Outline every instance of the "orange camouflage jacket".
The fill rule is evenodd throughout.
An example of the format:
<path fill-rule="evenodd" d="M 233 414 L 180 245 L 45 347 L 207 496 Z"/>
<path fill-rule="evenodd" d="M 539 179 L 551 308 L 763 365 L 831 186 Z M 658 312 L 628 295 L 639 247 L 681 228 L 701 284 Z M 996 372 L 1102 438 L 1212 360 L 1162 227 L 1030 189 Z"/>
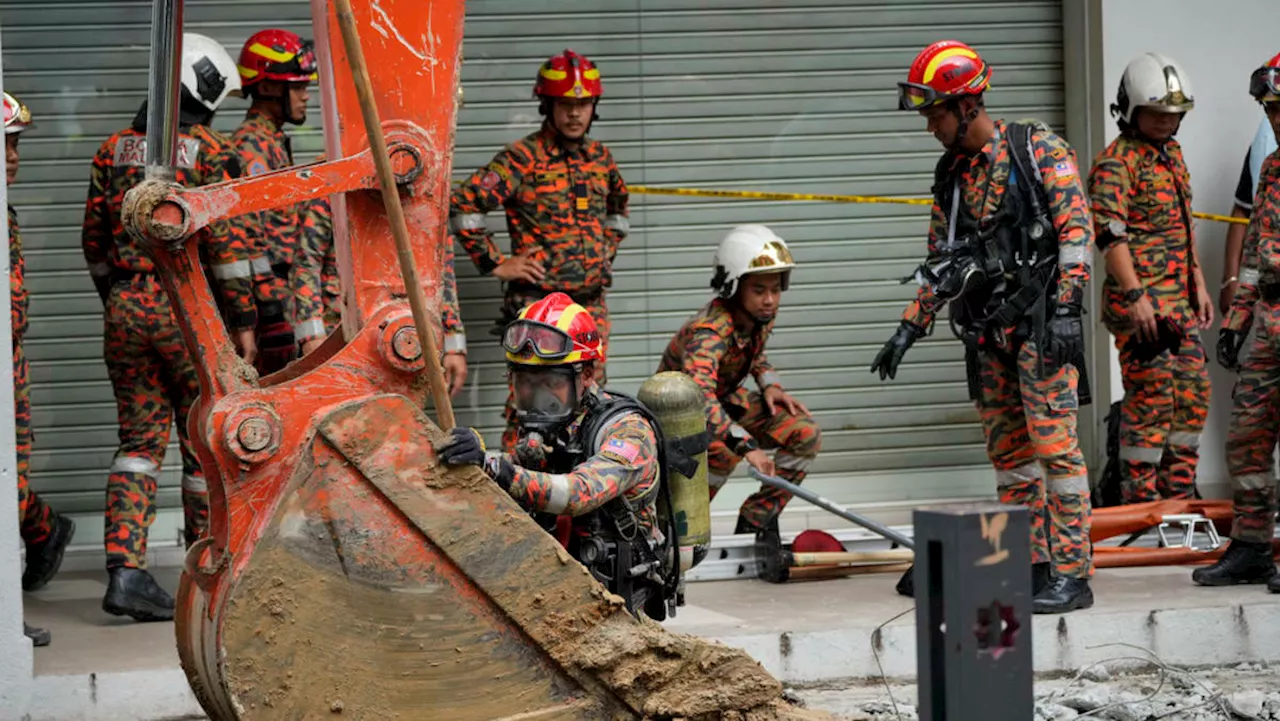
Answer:
<path fill-rule="evenodd" d="M 1115 242 L 1122 241 L 1127 244 L 1136 275 L 1150 296 L 1158 314 L 1167 314 L 1185 322 L 1189 317 L 1194 264 L 1195 260 L 1191 219 L 1192 192 L 1189 174 L 1179 145 L 1174 139 L 1160 145 L 1122 133 L 1099 154 L 1089 175 L 1089 192 L 1097 245 L 1104 252 Z M 1122 292 L 1116 279 L 1109 275 L 1103 283 L 1104 321 L 1113 328 L 1127 326 Z"/>
<path fill-rule="evenodd" d="M 1224 320 L 1224 326 L 1236 330 L 1247 330 L 1252 321 L 1255 305 L 1263 295 L 1263 289 L 1268 287 L 1273 298 L 1280 292 L 1280 149 L 1266 158 L 1261 169 L 1252 212 L 1243 245 L 1243 255 L 1237 290 L 1227 316 Z"/>
<path fill-rule="evenodd" d="M 10 270 L 11 310 L 11 333 L 14 339 L 21 339 L 28 327 L 29 296 L 25 284 L 25 263 L 23 254 L 21 234 L 19 229 L 17 215 L 14 207 L 10 204 L 7 211 L 8 215 Z"/>
<path fill-rule="evenodd" d="M 512 255 L 535 249 L 534 258 L 543 264 L 548 273 L 539 286 L 542 290 L 587 295 L 601 291 L 612 283 L 612 267 L 619 245 L 629 232 L 628 190 L 609 150 L 600 142 L 586 137 L 579 147 L 569 149 L 559 142 L 556 132 L 545 127 L 499 152 L 488 165 L 477 170 L 456 189 L 451 197 L 450 226 L 480 272 L 488 274 L 505 259 L 485 224 L 485 214 L 500 207 L 505 208 Z"/>
<path fill-rule="evenodd" d="M 703 391 L 708 415 L 708 428 L 714 439 L 723 442 L 735 453 L 743 442 L 753 440 L 750 434 L 733 420 L 748 409 L 748 390 L 742 385 L 748 376 L 754 377 L 761 391 L 772 385 L 780 385 L 780 379 L 765 356 L 765 345 L 775 323 L 753 328 L 738 328 L 724 299 L 715 298 L 683 325 L 665 349 L 657 371 L 679 371 L 689 375 Z M 734 411 L 727 410 L 726 406 L 734 407 Z"/>
<path fill-rule="evenodd" d="M 1092 233 L 1085 191 L 1079 174 L 1074 150 L 1061 138 L 1052 132 L 1036 129 L 1031 132 L 1032 157 L 1037 166 L 1049 206 L 1048 211 L 1058 235 L 1058 285 L 1055 298 L 1059 304 L 1081 302 L 1091 274 L 1092 252 Z M 978 221 L 993 215 L 1000 206 L 1009 185 L 1011 160 L 1007 139 L 1007 122 L 997 119 L 993 136 L 978 153 L 969 156 L 957 155 L 952 171 L 960 189 L 960 211 Z M 922 285 L 902 315 L 902 319 L 925 329 L 929 328 L 946 301 L 937 297 L 932 288 Z M 949 207 L 944 208 L 935 201 L 932 206 L 928 240 L 928 265 L 936 263 L 952 231 Z"/>
<path fill-rule="evenodd" d="M 113 272 L 155 273 L 155 266 L 145 250 L 126 231 L 120 217 L 125 193 L 145 178 L 145 130 L 131 127 L 114 134 L 102 143 L 93 160 L 82 228 L 82 250 L 95 284 L 105 299 Z M 219 289 L 229 325 L 234 329 L 252 328 L 257 323 L 257 311 L 249 276 L 251 253 L 243 225 L 236 221 L 223 220 L 213 223 L 197 233 L 194 241 L 201 244 L 205 262 Z M 176 182 L 187 187 L 208 185 L 239 177 L 239 164 L 227 138 L 211 128 L 197 125 L 181 127 L 179 131 L 176 161 Z"/>

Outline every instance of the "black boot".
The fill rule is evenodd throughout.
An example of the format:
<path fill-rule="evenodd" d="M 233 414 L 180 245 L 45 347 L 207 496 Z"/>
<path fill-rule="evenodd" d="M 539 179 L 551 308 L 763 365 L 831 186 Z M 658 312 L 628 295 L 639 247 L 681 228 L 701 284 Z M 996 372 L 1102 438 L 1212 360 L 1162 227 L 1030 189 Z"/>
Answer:
<path fill-rule="evenodd" d="M 1036 614 L 1066 613 L 1072 610 L 1089 608 L 1095 603 L 1088 580 L 1057 575 L 1041 592 L 1032 597 L 1032 611 Z"/>
<path fill-rule="evenodd" d="M 127 615 L 138 621 L 167 621 L 173 619 L 175 604 L 173 599 L 155 580 L 147 570 L 133 568 L 122 567 L 110 569 L 109 586 L 102 603 L 103 610 L 114 615 Z"/>
<path fill-rule="evenodd" d="M 66 549 L 74 534 L 75 524 L 70 518 L 54 513 L 52 520 L 52 528 L 47 538 L 40 542 L 26 545 L 26 567 L 22 577 L 22 590 L 29 592 L 37 590 L 45 586 L 59 570 Z"/>
<path fill-rule="evenodd" d="M 38 647 L 48 646 L 51 641 L 51 633 L 46 629 L 34 627 L 24 622 L 24 635 L 32 640 L 33 646 Z"/>
<path fill-rule="evenodd" d="M 1267 542 L 1248 542 L 1232 539 L 1223 555 L 1212 565 L 1194 570 L 1192 574 L 1193 583 L 1204 586 L 1226 586 L 1240 584 L 1251 584 L 1268 582 L 1276 576 L 1276 568 L 1272 559 L 1271 544 Z"/>
<path fill-rule="evenodd" d="M 1032 565 L 1032 587 L 1031 592 L 1033 598 L 1038 595 L 1046 588 L 1050 585 L 1054 577 L 1053 567 L 1051 563 L 1047 562 L 1037 563 Z"/>

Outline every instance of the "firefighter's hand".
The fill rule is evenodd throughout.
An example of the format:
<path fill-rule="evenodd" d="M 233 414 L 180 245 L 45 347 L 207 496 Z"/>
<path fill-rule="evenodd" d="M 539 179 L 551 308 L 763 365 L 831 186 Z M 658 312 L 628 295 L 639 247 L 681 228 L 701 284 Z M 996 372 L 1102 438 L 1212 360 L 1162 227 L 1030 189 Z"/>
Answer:
<path fill-rule="evenodd" d="M 1217 346 L 1217 359 L 1219 364 L 1226 369 L 1234 371 L 1239 371 L 1239 354 L 1248 332 L 1234 330 L 1227 327 L 1220 330 Z"/>
<path fill-rule="evenodd" d="M 775 476 L 775 468 L 773 460 L 761 449 L 756 449 L 747 453 L 744 458 L 750 465 L 760 473 L 767 476 Z"/>
<path fill-rule="evenodd" d="M 1221 314 L 1225 315 L 1228 311 L 1232 303 L 1239 284 L 1238 279 L 1233 281 L 1225 282 L 1220 290 L 1218 307 Z"/>
<path fill-rule="evenodd" d="M 466 427 L 453 427 L 447 439 L 436 448 L 439 459 L 447 465 L 483 465 L 485 460 L 485 447 L 479 433 L 473 429 Z"/>
<path fill-rule="evenodd" d="M 1155 309 L 1148 295 L 1144 293 L 1136 302 L 1129 306 L 1128 312 L 1136 333 L 1140 340 L 1149 341 L 1156 341 L 1158 337 L 1158 329 Z"/>
<path fill-rule="evenodd" d="M 1060 307 L 1055 315 L 1048 321 L 1045 357 L 1054 367 L 1061 367 L 1077 360 L 1084 351 L 1084 333 L 1080 307 L 1067 305 Z"/>
<path fill-rule="evenodd" d="M 323 343 L 325 339 L 324 337 L 315 337 L 304 341 L 301 345 L 301 355 L 305 356 L 317 350 Z"/>
<path fill-rule="evenodd" d="M 232 332 L 232 339 L 239 355 L 247 364 L 253 364 L 257 357 L 257 348 L 255 331 L 254 327 L 253 328 L 237 329 Z"/>
<path fill-rule="evenodd" d="M 450 396 L 454 397 L 463 389 L 468 371 L 466 357 L 463 353 L 446 353 L 441 362 Z"/>
<path fill-rule="evenodd" d="M 1211 297 L 1203 285 L 1199 285 L 1196 290 L 1198 302 L 1197 317 L 1199 329 L 1206 330 L 1212 326 L 1214 319 L 1214 311 Z"/>
<path fill-rule="evenodd" d="M 762 394 L 763 400 L 770 415 L 775 415 L 779 406 L 793 416 L 808 415 L 809 411 L 802 403 L 776 385 L 772 385 L 765 389 Z"/>
<path fill-rule="evenodd" d="M 903 321 L 895 333 L 886 343 L 875 359 L 870 369 L 872 373 L 879 372 L 881 380 L 896 378 L 896 371 L 906 351 L 913 345 L 916 340 L 925 334 L 925 329 L 909 322 Z"/>
<path fill-rule="evenodd" d="M 544 266 L 532 257 L 536 249 L 531 247 L 521 254 L 509 257 L 492 270 L 492 275 L 502 281 L 507 282 L 515 280 L 521 280 L 534 285 L 544 279 L 546 272 Z"/>

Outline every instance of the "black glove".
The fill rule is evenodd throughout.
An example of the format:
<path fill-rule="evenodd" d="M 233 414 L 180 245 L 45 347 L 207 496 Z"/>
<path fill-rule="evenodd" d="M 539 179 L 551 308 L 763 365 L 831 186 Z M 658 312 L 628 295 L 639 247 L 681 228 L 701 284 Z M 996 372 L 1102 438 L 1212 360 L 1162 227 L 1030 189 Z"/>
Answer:
<path fill-rule="evenodd" d="M 515 467 L 505 454 L 493 455 L 486 458 L 483 467 L 487 475 L 504 491 L 508 491 L 514 479 Z"/>
<path fill-rule="evenodd" d="M 1166 351 L 1176 356 L 1181 348 L 1184 335 L 1181 329 L 1168 317 L 1157 316 L 1157 339 L 1150 341 L 1139 340 L 1136 334 L 1130 338 L 1126 345 L 1126 350 L 1131 353 L 1136 360 L 1142 363 L 1149 363 Z"/>
<path fill-rule="evenodd" d="M 924 336 L 926 332 L 924 328 L 904 320 L 895 333 L 886 343 L 875 359 L 870 369 L 872 373 L 879 372 L 881 381 L 886 378 L 895 378 L 897 369 L 905 353 L 917 339 Z"/>
<path fill-rule="evenodd" d="M 1223 327 L 1220 331 L 1217 346 L 1217 358 L 1220 365 L 1229 370 L 1239 371 L 1239 354 L 1248 333 Z"/>
<path fill-rule="evenodd" d="M 1045 354 L 1045 360 L 1055 367 L 1061 367 L 1074 362 L 1084 353 L 1084 334 L 1082 318 L 1082 309 L 1079 305 L 1067 304 L 1058 307 L 1053 317 L 1048 321 Z"/>
<path fill-rule="evenodd" d="M 485 450 L 483 442 L 478 433 L 473 429 L 465 427 L 454 427 L 450 432 L 450 437 L 444 444 L 437 448 L 437 453 L 441 461 L 448 465 L 472 465 L 483 466 L 485 459 Z"/>

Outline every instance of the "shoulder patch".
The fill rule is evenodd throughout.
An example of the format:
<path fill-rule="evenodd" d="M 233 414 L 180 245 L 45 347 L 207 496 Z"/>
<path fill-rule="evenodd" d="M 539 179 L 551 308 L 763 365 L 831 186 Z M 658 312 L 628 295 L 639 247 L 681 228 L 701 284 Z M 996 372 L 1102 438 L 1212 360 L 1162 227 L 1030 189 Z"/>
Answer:
<path fill-rule="evenodd" d="M 500 180 L 499 176 L 495 171 L 491 170 L 483 176 L 480 182 L 481 187 L 487 190 L 491 190 L 496 187 Z"/>
<path fill-rule="evenodd" d="M 619 438 L 612 438 L 602 445 L 601 452 L 607 452 L 621 459 L 625 459 L 626 463 L 634 463 L 641 450 L 639 446 L 631 441 Z"/>
<path fill-rule="evenodd" d="M 1056 146 L 1050 149 L 1049 156 L 1056 160 L 1061 160 L 1067 158 L 1067 152 L 1064 147 Z"/>
<path fill-rule="evenodd" d="M 245 175 L 250 176 L 254 176 L 267 173 L 269 169 L 264 161 L 259 157 L 255 157 L 248 165 L 243 167 Z"/>

